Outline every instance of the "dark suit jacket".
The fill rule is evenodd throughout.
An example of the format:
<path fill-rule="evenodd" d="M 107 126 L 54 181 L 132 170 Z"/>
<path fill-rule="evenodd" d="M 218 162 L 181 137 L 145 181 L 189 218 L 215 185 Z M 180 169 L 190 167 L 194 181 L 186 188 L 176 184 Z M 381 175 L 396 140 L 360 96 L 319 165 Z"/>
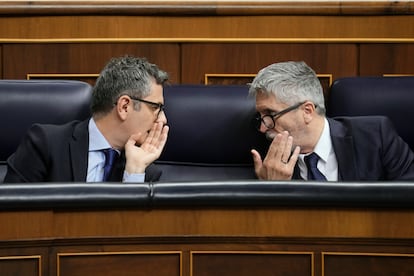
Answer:
<path fill-rule="evenodd" d="M 30 182 L 85 182 L 87 174 L 89 140 L 88 125 L 89 119 L 81 122 L 75 121 L 62 125 L 44 125 L 36 124 L 32 126 L 14 154 L 7 159 L 8 165 L 8 170 L 4 182 L 7 183 Z M 109 181 L 121 182 L 125 165 L 125 155 L 123 151 L 114 168 Z M 146 173 L 145 181 L 157 181 L 161 175 L 161 171 L 152 166 L 148 166 Z"/>
<path fill-rule="evenodd" d="M 379 116 L 364 116 L 362 117 L 344 117 L 328 118 L 333 146 L 338 163 L 339 181 L 375 181 L 398 180 L 414 180 L 414 154 L 408 145 L 398 135 L 391 122 L 387 117 Z M 297 166 L 293 178 L 300 179 L 299 170 Z"/>

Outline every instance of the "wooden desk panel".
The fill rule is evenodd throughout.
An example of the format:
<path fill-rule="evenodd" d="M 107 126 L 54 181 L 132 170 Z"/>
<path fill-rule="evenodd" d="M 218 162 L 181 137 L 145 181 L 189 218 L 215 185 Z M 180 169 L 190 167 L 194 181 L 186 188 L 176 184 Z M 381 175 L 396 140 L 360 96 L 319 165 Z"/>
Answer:
<path fill-rule="evenodd" d="M 237 237 L 242 236 L 265 237 L 292 237 L 321 238 L 325 237 L 358 238 L 414 238 L 414 214 L 411 210 L 333 209 L 326 208 L 322 209 L 283 208 L 227 209 L 198 209 L 164 209 L 142 210 L 104 210 L 14 211 L 0 213 L 0 221 L 5 222 L 0 229 L 0 240 L 19 240 L 50 238 L 71 238 L 149 236 L 220 236 Z"/>
<path fill-rule="evenodd" d="M 142 276 L 146 275 L 169 276 L 177 276 L 182 275 L 181 258 L 181 252 L 167 252 L 123 251 L 117 252 L 97 252 L 63 253 L 58 254 L 57 267 L 57 272 L 59 276 L 95 275 L 106 276 L 127 275 Z"/>
<path fill-rule="evenodd" d="M 26 260 L 27 256 L 39 256 L 38 268 L 43 268 L 39 275 L 91 275 L 95 273 L 102 275 L 153 275 L 154 266 L 161 269 L 159 275 L 202 276 L 217 275 L 249 275 L 253 271 L 259 271 L 261 275 L 333 275 L 338 269 L 347 268 L 352 275 L 373 275 L 380 267 L 385 276 L 396 272 L 396 267 L 401 267 L 402 271 L 410 271 L 414 253 L 414 212 L 407 210 L 328 208 L 272 208 L 197 208 L 192 210 L 172 208 L 159 209 L 77 210 L 38 210 L 4 211 L 0 213 L 0 257 L 8 262 L 0 262 L 0 270 L 7 267 L 8 271 L 17 271 L 34 265 L 33 260 Z M 359 265 L 350 267 L 347 263 L 350 259 Z M 15 256 L 19 257 L 18 262 L 9 262 Z"/>

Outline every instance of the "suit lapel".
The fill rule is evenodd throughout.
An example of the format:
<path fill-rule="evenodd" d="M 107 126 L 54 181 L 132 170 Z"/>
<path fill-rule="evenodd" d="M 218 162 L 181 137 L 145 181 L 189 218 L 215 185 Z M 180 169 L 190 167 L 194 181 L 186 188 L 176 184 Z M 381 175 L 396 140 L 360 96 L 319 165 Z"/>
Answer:
<path fill-rule="evenodd" d="M 84 121 L 83 121 L 76 125 L 74 129 L 72 139 L 69 146 L 70 148 L 70 159 L 72 170 L 72 176 L 75 182 L 86 182 L 87 171 L 88 161 L 89 139 L 89 135 L 88 128 L 89 119 Z"/>
<path fill-rule="evenodd" d="M 297 165 L 295 165 L 292 177 L 292 179 L 303 180 L 305 180 L 301 177 L 300 173 L 300 169 L 297 163 L 295 164 Z"/>
<path fill-rule="evenodd" d="M 353 140 L 352 136 L 347 134 L 347 130 L 346 126 L 335 120 L 327 118 L 330 126 L 330 132 L 332 141 L 338 164 L 338 170 L 339 174 L 338 179 L 340 181 L 346 181 L 355 180 L 359 179 L 356 161 L 354 152 L 353 148 L 354 148 Z"/>

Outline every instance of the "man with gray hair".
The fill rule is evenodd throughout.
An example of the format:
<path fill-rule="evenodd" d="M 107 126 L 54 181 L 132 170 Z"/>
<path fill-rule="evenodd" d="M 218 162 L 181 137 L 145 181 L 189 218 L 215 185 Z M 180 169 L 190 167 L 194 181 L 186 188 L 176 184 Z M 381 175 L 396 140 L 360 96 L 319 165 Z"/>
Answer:
<path fill-rule="evenodd" d="M 164 104 L 163 91 L 163 85 L 168 79 L 167 73 L 145 59 L 126 56 L 111 59 L 100 74 L 93 89 L 91 107 L 92 117 L 82 122 L 75 121 L 62 125 L 46 125 L 36 124 L 32 126 L 16 151 L 8 160 L 8 169 L 4 182 L 8 183 L 17 182 L 99 182 L 103 181 L 120 182 L 134 182 L 155 181 L 159 179 L 161 172 L 150 164 L 160 156 L 166 142 L 169 129 L 167 125 L 167 119 L 163 111 Z"/>
<path fill-rule="evenodd" d="M 388 117 L 378 116 L 327 118 L 325 114 L 325 107 L 322 87 L 316 74 L 310 67 L 303 62 L 295 62 L 291 61 L 272 64 L 260 70 L 250 85 L 249 94 L 256 98 L 256 109 L 258 113 L 257 122 L 258 130 L 266 135 L 268 139 L 272 140 L 264 160 L 254 148 L 252 152 L 257 178 L 265 180 L 282 180 L 297 179 L 323 181 L 367 181 L 414 180 L 414 154 L 408 145 L 399 137 Z"/>

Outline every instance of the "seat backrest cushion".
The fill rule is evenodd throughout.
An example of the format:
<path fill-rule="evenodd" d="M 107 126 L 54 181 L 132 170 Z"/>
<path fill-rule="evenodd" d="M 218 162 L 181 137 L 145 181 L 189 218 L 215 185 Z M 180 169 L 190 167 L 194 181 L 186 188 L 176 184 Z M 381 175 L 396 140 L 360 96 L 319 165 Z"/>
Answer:
<path fill-rule="evenodd" d="M 262 153 L 266 151 L 268 143 L 263 134 L 259 133 L 253 126 L 252 121 L 255 115 L 255 99 L 248 96 L 248 86 L 242 85 L 171 85 L 164 88 L 164 96 L 166 108 L 166 114 L 170 128 L 169 136 L 163 153 L 157 163 L 162 166 L 163 172 L 160 180 L 169 181 L 198 181 L 236 179 L 250 179 L 255 178 L 250 150 L 254 148 Z"/>
<path fill-rule="evenodd" d="M 72 80 L 0 80 L 0 129 L 2 129 L 2 135 L 0 135 L 0 161 L 4 167 L 7 159 L 16 149 L 20 142 L 22 137 L 33 123 L 60 124 L 74 120 L 82 120 L 87 118 L 90 114 L 89 108 L 92 88 L 88 83 Z"/>
<path fill-rule="evenodd" d="M 414 149 L 414 128 L 410 127 L 411 121 L 414 117 L 414 76 L 412 77 L 353 77 L 337 79 L 331 86 L 327 106 L 327 115 L 331 117 L 340 116 L 384 115 L 390 118 L 400 136 L 410 145 L 411 149 Z"/>

